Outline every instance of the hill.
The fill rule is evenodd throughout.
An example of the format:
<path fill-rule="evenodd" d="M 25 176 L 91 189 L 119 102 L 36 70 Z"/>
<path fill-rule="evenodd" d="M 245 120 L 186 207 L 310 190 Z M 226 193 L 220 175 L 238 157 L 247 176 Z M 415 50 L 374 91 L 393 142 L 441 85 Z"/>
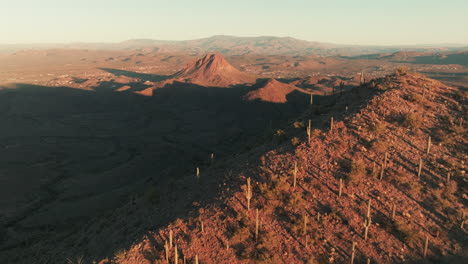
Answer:
<path fill-rule="evenodd" d="M 31 142 L 5 145 L 25 150 L 16 155 L 25 155 L 34 143 L 45 153 L 39 156 L 34 166 L 22 166 L 26 171 L 51 166 L 56 169 L 58 185 L 47 186 L 47 196 L 38 202 L 55 201 L 47 206 L 36 208 L 34 214 L 7 225 L 0 232 L 6 243 L 0 243 L 0 259 L 6 263 L 59 263 L 69 258 L 76 263 L 82 255 L 85 262 L 116 263 L 166 263 L 166 253 L 172 264 L 176 250 L 181 262 L 194 263 L 196 256 L 201 263 L 349 263 L 353 255 L 358 263 L 425 263 L 465 263 L 467 247 L 465 221 L 466 194 L 465 156 L 467 145 L 465 131 L 466 94 L 420 74 L 408 73 L 402 68 L 394 74 L 371 80 L 361 86 L 327 96 L 315 96 L 313 106 L 294 104 L 272 104 L 264 101 L 242 102 L 238 101 L 253 87 L 236 87 L 232 89 L 211 88 L 176 82 L 171 86 L 155 89 L 153 97 L 144 97 L 129 93 L 97 93 L 71 89 L 76 96 L 62 96 L 63 106 L 54 111 L 67 117 L 72 102 L 82 107 L 79 114 L 99 106 L 102 118 L 97 119 L 91 110 L 86 122 L 71 122 L 58 116 L 52 121 L 61 124 L 78 124 L 83 134 L 90 133 L 93 119 L 102 127 L 98 136 L 87 139 L 79 137 L 72 153 L 63 154 L 64 148 L 55 148 L 73 139 L 66 134 L 68 126 L 61 127 L 52 123 L 38 127 L 34 119 L 22 117 L 18 103 L 28 105 L 26 116 L 42 119 L 33 103 L 48 106 L 44 92 L 36 103 L 28 93 L 23 99 L 17 91 L 6 94 L 16 102 L 16 108 L 6 100 L 3 113 L 15 112 L 9 119 L 22 124 L 21 132 L 27 131 Z M 95 201 L 116 202 L 111 193 L 123 193 L 130 187 L 140 190 L 125 202 L 123 206 L 69 229 L 70 215 L 57 215 L 61 225 L 49 225 L 54 213 L 70 204 L 74 214 L 102 210 Z M 87 149 L 102 148 L 102 156 L 92 156 L 85 164 L 83 156 Z M 61 137 L 47 139 L 40 136 L 52 127 Z M 251 182 L 250 210 L 246 198 L 248 177 Z M 83 188 L 82 177 L 98 188 L 91 190 Z M 63 153 L 47 163 L 39 157 Z M 305 81 L 311 84 L 332 80 L 309 78 Z M 268 79 L 265 84 L 257 87 L 284 85 Z M 8 148 L 1 157 L 8 162 L 12 152 Z M 102 102 L 90 96 L 103 96 L 105 104 L 101 109 Z M 108 172 L 106 163 L 119 165 Z M 61 191 L 78 185 L 72 193 Z M 269 123 L 269 135 L 261 134 Z M 32 131 L 38 135 L 37 143 L 31 136 Z M 63 172 L 60 164 L 66 164 L 69 169 Z M 108 124 L 109 117 L 121 119 Z M 288 124 L 272 122 L 290 119 Z M 163 148 L 158 147 L 158 140 L 164 140 Z M 309 120 L 313 127 L 306 133 Z M 258 137 L 246 137 L 247 132 Z M 81 161 L 70 168 L 74 160 Z"/>
<path fill-rule="evenodd" d="M 210 53 L 199 59 L 195 59 L 187 64 L 183 69 L 176 73 L 171 77 L 175 79 L 179 79 L 187 82 L 205 86 L 226 87 L 231 85 L 240 84 L 251 83 L 255 81 L 255 78 L 239 71 L 226 61 L 220 54 Z"/>
<path fill-rule="evenodd" d="M 255 100 L 257 99 L 262 101 L 278 103 L 283 103 L 287 102 L 287 95 L 294 91 L 299 89 L 293 85 L 280 82 L 274 79 L 268 79 L 260 81 L 251 88 L 255 89 L 246 94 L 244 98 L 247 100 Z"/>
<path fill-rule="evenodd" d="M 340 95 L 334 103 L 317 106 L 304 113 L 302 120 L 311 119 L 314 126 L 308 143 L 303 131 L 296 128 L 285 128 L 285 135 L 300 137 L 299 145 L 293 146 L 288 142 L 259 148 L 247 155 L 237 157 L 225 165 L 231 176 L 224 179 L 219 196 L 214 202 L 203 202 L 185 218 L 179 219 L 148 233 L 143 239 L 112 259 L 109 263 L 165 263 L 166 257 L 172 262 L 176 256 L 193 264 L 196 258 L 202 263 L 349 263 L 353 257 L 356 263 L 427 263 L 466 263 L 466 230 L 462 224 L 466 202 L 466 179 L 463 161 L 468 141 L 464 136 L 463 113 L 465 96 L 461 96 L 456 90 L 421 75 L 401 72 L 394 75 L 370 81 L 362 86 Z M 222 169 L 220 165 L 206 170 L 199 188 L 204 189 Z M 250 191 L 252 195 L 249 210 L 246 195 Z M 252 187 L 245 183 L 249 178 Z M 325 114 L 316 115 L 317 111 Z"/>

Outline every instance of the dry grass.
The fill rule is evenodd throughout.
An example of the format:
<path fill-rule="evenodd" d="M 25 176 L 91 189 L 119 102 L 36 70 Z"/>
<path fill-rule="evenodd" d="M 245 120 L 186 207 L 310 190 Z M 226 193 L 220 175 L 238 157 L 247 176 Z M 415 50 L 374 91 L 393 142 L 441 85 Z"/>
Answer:
<path fill-rule="evenodd" d="M 414 130 L 418 129 L 422 126 L 423 120 L 422 115 L 418 113 L 410 112 L 402 115 L 402 125 L 407 128 Z"/>

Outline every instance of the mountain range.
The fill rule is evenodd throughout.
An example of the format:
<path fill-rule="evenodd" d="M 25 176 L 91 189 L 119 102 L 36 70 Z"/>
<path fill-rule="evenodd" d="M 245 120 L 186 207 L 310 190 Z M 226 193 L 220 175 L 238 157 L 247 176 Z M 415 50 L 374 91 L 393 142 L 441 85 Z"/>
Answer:
<path fill-rule="evenodd" d="M 254 54 L 283 55 L 291 54 L 302 55 L 309 55 L 332 56 L 338 55 L 349 56 L 390 52 L 395 52 L 403 50 L 407 51 L 428 52 L 438 52 L 453 51 L 467 49 L 468 45 L 458 44 L 421 45 L 403 46 L 389 46 L 355 45 L 337 44 L 307 41 L 289 37 L 262 36 L 256 37 L 243 37 L 220 35 L 210 37 L 190 40 L 175 41 L 144 39 L 133 39 L 115 43 L 80 43 L 58 44 L 17 44 L 0 45 L 0 52 L 13 52 L 26 49 L 45 49 L 56 48 L 79 49 L 102 49 L 125 50 L 141 50 L 162 52 L 166 53 L 171 52 L 185 52 L 196 53 L 217 52 L 228 55 Z"/>

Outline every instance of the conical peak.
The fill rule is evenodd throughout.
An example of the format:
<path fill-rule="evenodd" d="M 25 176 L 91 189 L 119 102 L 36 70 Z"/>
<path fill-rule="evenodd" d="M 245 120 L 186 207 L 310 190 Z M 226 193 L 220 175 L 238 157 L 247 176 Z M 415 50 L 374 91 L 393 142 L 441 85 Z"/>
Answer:
<path fill-rule="evenodd" d="M 186 67 L 174 75 L 175 78 L 183 79 L 186 81 L 202 85 L 213 86 L 227 86 L 235 84 L 250 83 L 254 81 L 254 78 L 246 74 L 239 71 L 234 67 L 221 55 L 217 53 L 208 53 L 202 58 L 191 61 L 193 62 L 188 63 Z"/>

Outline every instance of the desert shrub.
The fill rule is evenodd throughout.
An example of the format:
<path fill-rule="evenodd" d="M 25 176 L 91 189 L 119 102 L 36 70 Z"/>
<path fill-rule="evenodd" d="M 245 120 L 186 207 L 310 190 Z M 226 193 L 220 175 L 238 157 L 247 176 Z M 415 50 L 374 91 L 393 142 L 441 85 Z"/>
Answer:
<path fill-rule="evenodd" d="M 453 138 L 450 134 L 446 129 L 437 128 L 434 132 L 433 135 L 434 140 L 442 144 L 449 144 L 452 142 Z"/>
<path fill-rule="evenodd" d="M 372 144 L 372 150 L 377 151 L 375 152 L 383 153 L 388 150 L 388 149 L 390 145 L 388 141 L 384 140 L 375 140 Z"/>
<path fill-rule="evenodd" d="M 296 146 L 300 144 L 300 139 L 297 137 L 295 137 L 291 139 L 291 142 L 293 146 Z"/>
<path fill-rule="evenodd" d="M 240 251 L 238 255 L 240 259 L 252 260 L 256 263 L 272 263 L 272 259 L 275 251 L 274 250 L 275 245 L 274 243 L 273 234 L 269 232 L 260 232 L 258 240 L 253 246 L 244 247 L 242 251 Z"/>
<path fill-rule="evenodd" d="M 455 200 L 456 202 L 456 198 L 455 194 L 458 189 L 458 185 L 455 181 L 451 181 L 451 182 L 447 184 L 443 187 L 435 190 L 432 193 L 432 205 L 438 210 L 443 212 L 447 215 L 453 214 L 454 213 L 453 204 Z"/>
<path fill-rule="evenodd" d="M 394 74 L 398 76 L 407 74 L 409 70 L 408 71 L 408 67 L 404 66 L 400 66 L 395 69 L 395 73 Z"/>
<path fill-rule="evenodd" d="M 282 142 L 286 140 L 287 138 L 286 132 L 282 129 L 279 129 L 275 131 L 274 135 L 275 139 L 279 142 Z"/>
<path fill-rule="evenodd" d="M 413 102 L 420 104 L 424 104 L 428 102 L 426 100 L 421 94 L 415 93 L 409 93 L 406 97 L 407 100 Z"/>
<path fill-rule="evenodd" d="M 286 202 L 287 207 L 297 208 L 301 208 L 302 203 L 303 201 L 303 197 L 301 192 L 300 191 L 296 191 L 287 196 L 285 203 Z"/>
<path fill-rule="evenodd" d="M 394 171 L 389 170 L 391 171 L 388 171 L 388 176 L 391 181 L 403 190 L 407 192 L 414 197 L 416 197 L 420 194 L 421 190 L 421 186 L 418 182 L 413 180 L 411 176 L 406 172 L 398 170 Z"/>
<path fill-rule="evenodd" d="M 279 200 L 284 201 L 286 200 L 288 195 L 286 193 L 290 185 L 287 181 L 287 177 L 282 177 L 278 175 L 272 174 L 274 175 L 270 175 L 269 180 L 266 182 L 259 183 L 258 185 L 261 193 L 266 199 L 271 200 Z"/>
<path fill-rule="evenodd" d="M 126 251 L 123 249 L 118 249 L 120 250 L 116 250 L 114 253 L 114 260 L 122 260 L 124 259 L 126 255 Z"/>
<path fill-rule="evenodd" d="M 412 175 L 411 175 L 407 172 L 403 170 L 397 170 L 387 170 L 387 174 L 390 181 L 396 185 L 403 191 L 407 192 L 407 194 L 413 197 L 418 197 L 421 193 L 422 186 L 421 185 L 418 181 L 413 180 Z"/>
<path fill-rule="evenodd" d="M 375 132 L 377 135 L 381 135 L 386 131 L 387 125 L 383 122 L 376 122 L 370 127 L 371 131 Z"/>
<path fill-rule="evenodd" d="M 229 239 L 230 243 L 233 245 L 239 244 L 243 242 L 249 238 L 251 234 L 251 229 L 250 231 L 249 227 L 244 225 L 245 226 L 238 226 L 238 227 L 234 229 L 234 231 Z"/>
<path fill-rule="evenodd" d="M 418 233 L 415 228 L 410 222 L 402 221 L 395 221 L 394 223 L 394 227 L 396 234 L 397 237 L 406 243 L 410 244 L 418 240 L 419 239 L 418 234 Z"/>
<path fill-rule="evenodd" d="M 360 159 L 355 159 L 350 162 L 347 177 L 347 181 L 353 184 L 356 184 L 360 182 L 366 175 L 366 166 L 364 162 Z"/>
<path fill-rule="evenodd" d="M 388 86 L 381 84 L 377 84 L 375 88 L 378 90 L 383 91 L 388 89 Z"/>
<path fill-rule="evenodd" d="M 321 130 L 317 129 L 313 129 L 312 132 L 312 137 L 316 137 L 320 135 L 321 134 Z"/>
<path fill-rule="evenodd" d="M 79 256 L 77 257 L 73 260 L 71 259 L 67 259 L 67 264 L 82 264 L 86 263 L 84 262 L 84 258 L 83 256 Z"/>
<path fill-rule="evenodd" d="M 303 128 L 305 126 L 303 122 L 297 121 L 293 123 L 294 128 Z"/>
<path fill-rule="evenodd" d="M 422 115 L 417 113 L 411 112 L 407 113 L 402 115 L 402 125 L 405 127 L 415 130 L 415 129 L 419 129 L 421 127 L 423 120 Z"/>
<path fill-rule="evenodd" d="M 287 211 L 282 208 L 277 208 L 276 212 L 277 216 L 283 220 L 282 223 L 286 230 L 292 234 L 295 235 L 299 235 L 303 229 L 303 225 L 302 216 L 297 213 Z"/>

